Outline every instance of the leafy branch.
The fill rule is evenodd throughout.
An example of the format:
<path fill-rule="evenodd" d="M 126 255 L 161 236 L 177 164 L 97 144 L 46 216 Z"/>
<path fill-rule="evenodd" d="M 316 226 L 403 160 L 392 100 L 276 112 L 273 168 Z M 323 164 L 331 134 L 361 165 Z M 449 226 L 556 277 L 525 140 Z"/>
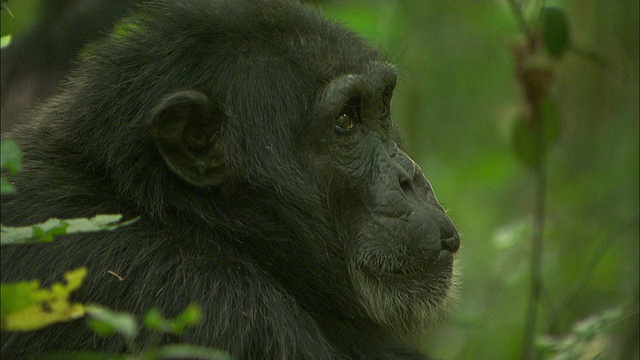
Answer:
<path fill-rule="evenodd" d="M 165 334 L 181 335 L 185 329 L 199 323 L 202 316 L 200 307 L 192 304 L 172 319 L 166 319 L 158 309 L 151 309 L 144 316 L 141 325 L 133 314 L 122 312 L 115 312 L 98 305 L 78 303 L 70 301 L 71 294 L 81 286 L 87 274 L 87 268 L 83 267 L 64 273 L 64 281 L 52 284 L 50 288 L 42 287 L 38 279 L 8 283 L 1 283 L 0 288 L 0 330 L 10 332 L 24 332 L 42 329 L 56 323 L 71 321 L 86 317 L 88 327 L 101 336 L 119 335 L 124 339 L 130 354 L 83 352 L 65 352 L 41 354 L 43 358 L 63 358 L 118 359 L 141 360 L 186 358 L 216 360 L 230 360 L 230 355 L 224 351 L 188 344 L 173 344 L 161 345 L 161 340 Z M 28 226 L 14 227 L 0 225 L 1 246 L 51 242 L 57 236 L 79 233 L 114 230 L 138 221 L 139 217 L 121 222 L 122 214 L 107 214 L 88 218 L 60 219 L 52 218 L 42 223 Z M 22 168 L 22 156 L 18 146 L 13 140 L 2 140 L 0 168 L 11 176 L 15 176 Z M 16 187 L 2 175 L 1 191 L 3 195 L 17 193 Z M 140 329 L 144 329 L 152 334 L 147 344 L 138 344 Z"/>
<path fill-rule="evenodd" d="M 109 214 L 107 215 L 98 215 L 92 218 L 85 218 L 63 219 L 51 218 L 42 223 L 38 224 L 20 227 L 12 227 L 0 225 L 1 235 L 1 246 L 7 245 L 40 242 L 51 242 L 55 236 L 79 233 L 114 230 L 131 224 L 139 220 L 139 217 L 134 218 L 126 221 L 120 222 L 122 215 L 118 214 Z"/>
<path fill-rule="evenodd" d="M 560 117 L 555 104 L 549 94 L 554 77 L 553 62 L 561 59 L 569 48 L 569 37 L 568 24 L 565 14 L 561 9 L 552 7 L 542 7 L 537 22 L 531 25 L 527 22 L 520 2 L 510 0 L 509 5 L 524 34 L 524 38 L 511 49 L 515 64 L 515 73 L 523 93 L 523 101 L 522 110 L 516 121 L 513 133 L 514 149 L 520 160 L 532 171 L 535 185 L 535 201 L 533 211 L 533 232 L 531 240 L 530 285 L 529 302 L 526 319 L 522 359 L 533 359 L 538 358 L 534 344 L 538 306 L 541 301 L 543 285 L 542 271 L 543 240 L 545 227 L 546 199 L 546 169 L 547 155 L 551 146 L 557 139 L 560 127 Z"/>

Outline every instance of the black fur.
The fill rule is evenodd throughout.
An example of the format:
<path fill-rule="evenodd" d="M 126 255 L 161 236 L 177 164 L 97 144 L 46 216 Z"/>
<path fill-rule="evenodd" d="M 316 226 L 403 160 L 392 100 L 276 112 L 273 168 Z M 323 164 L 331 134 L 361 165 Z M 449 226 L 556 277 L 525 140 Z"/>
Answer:
<path fill-rule="evenodd" d="M 30 121 L 10 134 L 24 151 L 24 168 L 14 180 L 21 194 L 2 198 L 2 220 L 4 225 L 24 225 L 43 221 L 50 217 L 68 218 L 118 212 L 128 218 L 142 216 L 138 222 L 117 231 L 65 236 L 50 244 L 2 247 L 2 282 L 38 278 L 46 282 L 59 281 L 64 271 L 86 265 L 91 272 L 75 299 L 139 314 L 157 305 L 171 317 L 192 301 L 203 305 L 204 324 L 186 332 L 181 341 L 228 350 L 238 359 L 419 359 L 424 357 L 412 347 L 428 322 L 439 315 L 451 299 L 453 256 L 459 245 L 459 236 L 435 199 L 418 166 L 400 149 L 397 133 L 388 115 L 388 104 L 395 81 L 395 70 L 353 33 L 297 3 L 285 1 L 166 1 L 151 1 L 121 23 L 113 35 L 82 52 L 80 64 L 58 94 L 35 111 Z M 120 338 L 101 338 L 87 330 L 80 320 L 32 333 L 2 335 L 2 359 L 21 358 L 47 350 L 76 349 L 125 350 Z M 356 123 L 354 129 L 336 127 L 336 118 L 345 115 Z M 120 282 L 109 270 L 125 278 Z"/>

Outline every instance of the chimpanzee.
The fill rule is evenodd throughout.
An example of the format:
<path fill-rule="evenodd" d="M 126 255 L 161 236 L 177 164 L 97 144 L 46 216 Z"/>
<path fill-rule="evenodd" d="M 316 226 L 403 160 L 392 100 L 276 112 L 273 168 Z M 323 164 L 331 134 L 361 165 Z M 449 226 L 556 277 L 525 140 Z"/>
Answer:
<path fill-rule="evenodd" d="M 159 0 L 146 3 L 119 24 L 112 34 L 81 53 L 79 63 L 58 94 L 33 111 L 30 120 L 7 136 L 16 139 L 24 153 L 24 169 L 13 179 L 20 195 L 2 198 L 2 220 L 5 225 L 24 225 L 43 221 L 50 217 L 69 218 L 115 213 L 140 220 L 116 231 L 64 236 L 49 244 L 2 247 L 2 282 L 38 278 L 46 282 L 59 281 L 63 272 L 84 265 L 91 272 L 74 299 L 138 314 L 157 306 L 171 317 L 191 302 L 203 305 L 203 323 L 186 332 L 180 341 L 227 350 L 238 359 L 422 359 L 416 348 L 427 327 L 450 307 L 455 280 L 454 257 L 460 242 L 456 229 L 437 201 L 419 166 L 404 152 L 390 114 L 390 100 L 396 83 L 397 71 L 357 35 L 298 2 L 279 0 Z M 93 349 L 123 352 L 124 342 L 119 338 L 102 338 L 89 331 L 81 320 L 30 333 L 2 333 L 2 358 L 22 358 L 44 350 Z"/>

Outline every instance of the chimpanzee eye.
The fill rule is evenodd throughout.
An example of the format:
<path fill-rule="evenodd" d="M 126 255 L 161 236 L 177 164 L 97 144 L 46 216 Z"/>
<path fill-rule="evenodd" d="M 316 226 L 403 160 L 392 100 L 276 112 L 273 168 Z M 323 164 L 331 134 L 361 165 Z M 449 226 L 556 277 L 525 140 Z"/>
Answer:
<path fill-rule="evenodd" d="M 345 133 L 351 130 L 357 125 L 356 120 L 353 114 L 346 113 L 342 113 L 335 121 L 335 130 L 339 133 Z"/>
<path fill-rule="evenodd" d="M 341 112 L 341 114 L 336 118 L 334 123 L 336 132 L 344 134 L 352 130 L 357 126 L 359 121 L 360 101 L 359 97 L 352 97 L 347 103 Z"/>

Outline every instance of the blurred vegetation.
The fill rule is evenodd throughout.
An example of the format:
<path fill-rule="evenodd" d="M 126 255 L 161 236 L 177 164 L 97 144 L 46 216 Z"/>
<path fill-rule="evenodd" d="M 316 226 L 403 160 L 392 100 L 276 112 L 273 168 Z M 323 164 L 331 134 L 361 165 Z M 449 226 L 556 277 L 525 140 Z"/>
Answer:
<path fill-rule="evenodd" d="M 525 100 L 516 75 L 513 48 L 522 38 L 521 27 L 507 0 L 413 1 L 334 0 L 316 1 L 326 15 L 346 24 L 383 49 L 402 74 L 393 101 L 393 116 L 404 133 L 408 152 L 418 161 L 462 235 L 462 247 L 458 255 L 463 270 L 459 305 L 447 323 L 433 329 L 425 346 L 433 356 L 445 359 L 513 359 L 521 357 L 530 295 L 531 238 L 534 231 L 535 173 L 519 160 L 512 143 L 513 130 Z M 534 22 L 541 6 L 556 6 L 566 14 L 573 46 L 560 58 L 549 64 L 555 76 L 548 96 L 555 102 L 561 121 L 558 137 L 546 156 L 545 226 L 541 262 L 542 290 L 535 331 L 539 348 L 545 350 L 546 357 L 569 358 L 638 359 L 639 234 L 639 2 L 634 0 L 604 1 L 591 0 L 537 1 L 514 1 L 525 8 L 524 17 Z M 16 41 L 34 22 L 45 2 L 33 0 L 9 2 L 15 21 L 2 12 L 2 35 L 12 33 Z M 3 79 L 6 68 L 3 48 Z"/>

